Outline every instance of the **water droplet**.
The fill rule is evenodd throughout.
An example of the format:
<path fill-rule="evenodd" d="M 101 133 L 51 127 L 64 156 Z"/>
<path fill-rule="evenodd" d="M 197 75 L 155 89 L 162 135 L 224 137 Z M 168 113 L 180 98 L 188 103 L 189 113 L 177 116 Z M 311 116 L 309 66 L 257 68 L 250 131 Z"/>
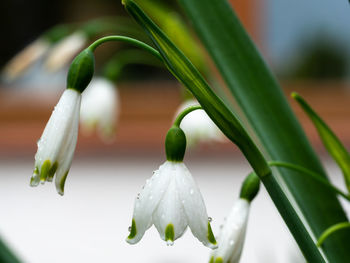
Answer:
<path fill-rule="evenodd" d="M 234 241 L 232 240 L 231 241 L 230 239 L 229 244 L 231 247 L 234 243 Z"/>
<path fill-rule="evenodd" d="M 212 218 L 210 217 L 208 217 L 208 221 L 211 222 L 212 222 Z"/>
<path fill-rule="evenodd" d="M 151 196 L 150 194 L 149 199 L 152 200 L 153 198 L 152 194 Z"/>
<path fill-rule="evenodd" d="M 130 225 L 128 228 L 129 233 L 130 231 L 131 233 L 132 228 Z"/>
<path fill-rule="evenodd" d="M 173 246 L 174 242 L 170 240 L 165 241 L 167 242 L 167 246 Z"/>
<path fill-rule="evenodd" d="M 190 192 L 190 194 L 193 195 L 194 193 L 194 191 L 191 187 Z"/>

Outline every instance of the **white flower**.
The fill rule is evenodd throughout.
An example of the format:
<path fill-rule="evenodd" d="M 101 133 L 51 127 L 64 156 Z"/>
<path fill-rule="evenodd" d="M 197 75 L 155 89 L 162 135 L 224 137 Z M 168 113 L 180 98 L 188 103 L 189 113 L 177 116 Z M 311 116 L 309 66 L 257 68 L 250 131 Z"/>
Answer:
<path fill-rule="evenodd" d="M 4 68 L 3 72 L 5 80 L 12 81 L 25 71 L 29 67 L 35 62 L 39 60 L 46 52 L 49 48 L 50 45 L 49 42 L 43 39 L 38 39 L 26 47 L 10 60 Z"/>
<path fill-rule="evenodd" d="M 81 98 L 81 94 L 77 91 L 72 89 L 66 89 L 61 97 L 50 118 L 38 143 L 38 149 L 35 158 L 35 168 L 30 182 L 31 186 L 37 186 L 39 182 L 52 181 L 55 174 L 56 174 L 55 182 L 58 193 L 63 195 L 64 191 L 64 185 L 68 172 L 70 168 L 74 153 L 78 134 L 79 114 Z"/>
<path fill-rule="evenodd" d="M 88 134 L 92 132 L 95 127 L 103 139 L 111 139 L 114 133 L 116 125 L 116 121 L 119 109 L 119 95 L 116 86 L 110 81 L 104 78 L 94 78 L 86 89 L 82 94 L 82 101 L 80 115 L 80 119 L 82 127 L 83 132 Z"/>
<path fill-rule="evenodd" d="M 240 198 L 234 205 L 231 210 L 224 224 L 218 239 L 219 248 L 214 251 L 210 260 L 210 263 L 235 263 L 239 262 L 244 242 L 247 223 L 249 212 L 250 203 L 246 199 Z"/>
<path fill-rule="evenodd" d="M 154 224 L 158 231 L 162 239 L 166 241 L 168 245 L 172 245 L 174 240 L 182 236 L 188 225 L 194 235 L 206 246 L 213 248 L 217 247 L 210 225 L 204 202 L 200 192 L 193 178 L 184 163 L 178 162 L 166 161 L 154 174 L 146 183 L 141 192 L 135 200 L 134 211 L 130 233 L 127 242 L 134 244 L 138 242 L 143 236 L 146 230 Z"/>
<path fill-rule="evenodd" d="M 182 121 L 180 127 L 185 133 L 187 140 L 189 146 L 193 145 L 199 142 L 214 141 L 224 141 L 224 136 L 220 130 L 210 118 L 204 110 L 195 110 L 186 115 Z M 175 115 L 176 117 L 180 113 L 185 109 L 191 106 L 198 105 L 200 104 L 195 100 L 189 100 L 181 104 Z"/>
<path fill-rule="evenodd" d="M 75 55 L 84 47 L 87 41 L 86 35 L 82 32 L 78 31 L 66 37 L 59 42 L 51 49 L 45 64 L 48 70 L 53 72 L 60 69 L 69 62 L 73 57 Z"/>

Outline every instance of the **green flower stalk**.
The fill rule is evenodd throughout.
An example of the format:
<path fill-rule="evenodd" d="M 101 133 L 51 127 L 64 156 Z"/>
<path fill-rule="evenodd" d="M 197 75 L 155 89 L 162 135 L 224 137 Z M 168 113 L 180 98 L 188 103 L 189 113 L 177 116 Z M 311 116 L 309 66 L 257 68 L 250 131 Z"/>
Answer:
<path fill-rule="evenodd" d="M 212 232 L 203 198 L 191 174 L 183 162 L 186 146 L 186 138 L 184 133 L 179 127 L 181 121 L 186 114 L 194 110 L 199 109 L 199 107 L 192 107 L 181 113 L 175 121 L 173 126 L 168 131 L 165 142 L 166 153 L 167 161 L 156 170 L 151 178 L 147 180 L 145 185 L 137 196 L 135 202 L 131 230 L 129 235 L 126 240 L 129 244 L 134 244 L 140 241 L 147 229 L 154 224 L 163 240 L 167 242 L 168 245 L 172 245 L 176 239 L 182 236 L 188 226 L 191 230 L 193 235 L 206 246 L 212 248 L 216 248 L 217 246 L 215 238 Z"/>

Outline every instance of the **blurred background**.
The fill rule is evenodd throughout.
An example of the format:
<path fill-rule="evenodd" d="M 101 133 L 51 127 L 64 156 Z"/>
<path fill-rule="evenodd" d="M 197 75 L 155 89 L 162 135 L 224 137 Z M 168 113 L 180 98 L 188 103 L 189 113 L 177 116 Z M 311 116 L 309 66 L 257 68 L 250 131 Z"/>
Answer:
<path fill-rule="evenodd" d="M 131 262 L 206 262 L 210 253 L 188 232 L 171 247 L 167 247 L 158 237 L 158 233 L 152 228 L 138 245 L 130 246 L 124 242 L 131 217 L 134 198 L 147 178 L 165 159 L 163 142 L 167 131 L 179 106 L 188 96 L 170 74 L 154 59 L 126 45 L 109 43 L 98 49 L 96 55 L 96 74 L 112 82 L 118 89 L 119 103 L 115 136 L 110 140 L 102 140 L 97 132 L 79 134 L 75 158 L 67 180 L 65 197 L 58 196 L 53 185 L 49 184 L 33 189 L 28 186 L 33 167 L 36 144 L 55 105 L 64 89 L 68 67 L 75 54 L 99 37 L 109 34 L 123 34 L 150 42 L 137 25 L 128 17 L 119 1 L 104 0 L 38 1 L 4 0 L 1 4 L 3 13 L 0 18 L 3 37 L 0 50 L 1 81 L 0 86 L 0 175 L 3 187 L 0 191 L 0 206 L 3 212 L 0 218 L 0 235 L 23 262 L 116 262 L 127 259 Z M 350 81 L 350 21 L 348 1 L 311 0 L 306 2 L 301 0 L 289 1 L 274 0 L 258 1 L 230 0 L 247 30 L 278 79 L 287 97 L 293 91 L 298 90 L 350 149 Z M 202 190 L 216 232 L 238 193 L 240 184 L 250 168 L 235 146 L 226 141 L 216 142 L 199 142 L 187 151 L 186 162 Z M 252 207 L 246 242 L 241 262 L 304 262 L 267 194 L 263 190 Z M 183 13 L 175 1 L 162 1 L 144 0 L 143 7 L 186 53 L 211 83 L 220 83 L 210 60 L 197 41 Z M 290 102 L 312 144 L 323 160 L 335 183 L 343 188 L 340 172 L 328 158 L 313 126 L 294 102 Z"/>

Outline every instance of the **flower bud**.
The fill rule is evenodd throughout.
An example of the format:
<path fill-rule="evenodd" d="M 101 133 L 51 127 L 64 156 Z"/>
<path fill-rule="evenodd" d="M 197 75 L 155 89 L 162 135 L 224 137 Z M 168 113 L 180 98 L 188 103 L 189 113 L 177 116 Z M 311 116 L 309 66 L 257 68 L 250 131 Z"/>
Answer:
<path fill-rule="evenodd" d="M 73 61 L 69 69 L 67 80 L 67 89 L 73 89 L 78 91 L 81 93 L 83 92 L 90 82 L 94 73 L 94 56 L 93 52 L 89 49 L 87 48 L 77 55 Z"/>
<path fill-rule="evenodd" d="M 241 187 L 240 198 L 245 199 L 249 202 L 250 202 L 254 199 L 258 192 L 260 187 L 260 180 L 258 176 L 253 172 L 249 174 L 244 181 Z"/>
<path fill-rule="evenodd" d="M 182 162 L 183 160 L 186 148 L 186 138 L 185 134 L 181 128 L 174 126 L 169 129 L 169 130 L 166 136 L 165 144 L 166 156 L 168 161 L 178 162 Z"/>

